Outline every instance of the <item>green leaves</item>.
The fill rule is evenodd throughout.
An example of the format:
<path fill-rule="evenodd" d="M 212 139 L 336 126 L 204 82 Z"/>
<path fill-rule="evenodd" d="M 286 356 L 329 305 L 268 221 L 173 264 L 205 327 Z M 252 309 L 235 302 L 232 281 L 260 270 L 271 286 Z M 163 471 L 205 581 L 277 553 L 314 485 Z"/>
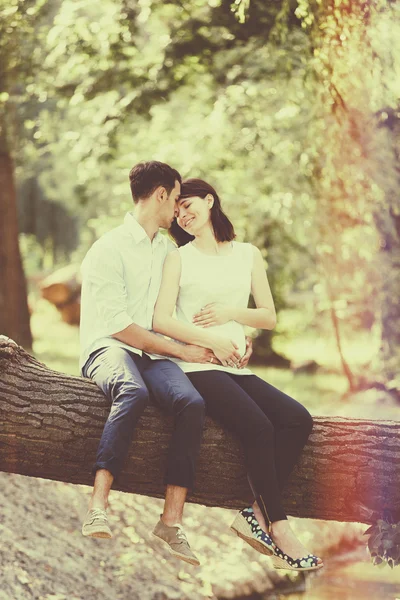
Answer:
<path fill-rule="evenodd" d="M 368 547 L 374 565 L 383 567 L 386 563 L 391 568 L 400 564 L 400 522 L 396 523 L 392 523 L 380 518 L 377 522 L 366 530 L 365 535 L 369 535 L 368 543 Z"/>
<path fill-rule="evenodd" d="M 248 15 L 248 11 L 250 6 L 250 0 L 234 0 L 234 1 L 231 8 L 240 23 L 244 23 L 245 22 Z"/>

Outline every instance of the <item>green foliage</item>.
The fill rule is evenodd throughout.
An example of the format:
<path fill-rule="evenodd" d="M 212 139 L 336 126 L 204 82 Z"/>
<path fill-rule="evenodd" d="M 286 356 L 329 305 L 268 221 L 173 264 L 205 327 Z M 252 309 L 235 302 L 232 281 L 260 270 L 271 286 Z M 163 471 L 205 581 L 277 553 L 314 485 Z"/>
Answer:
<path fill-rule="evenodd" d="M 9 152 L 16 148 L 15 139 L 20 135 L 22 123 L 17 114 L 23 104 L 29 102 L 30 95 L 28 90 L 40 67 L 42 58 L 41 42 L 43 38 L 43 27 L 46 21 L 49 22 L 49 0 L 0 0 L 0 141 L 2 149 Z"/>
<path fill-rule="evenodd" d="M 395 106 L 399 96 L 400 48 L 399 6 L 382 0 L 359 3 L 309 0 L 266 2 L 262 0 L 193 0 L 183 3 L 172 2 L 108 0 L 96 5 L 88 1 L 62 0 L 48 10 L 44 1 L 14 2 L 4 12 L 6 26 L 0 42 L 0 65 L 7 65 L 14 92 L 11 103 L 8 83 L 8 109 L 15 116 L 11 130 L 20 190 L 29 189 L 29 181 L 36 181 L 44 201 L 61 205 L 74 219 L 81 232 L 78 254 L 82 254 L 98 235 L 115 225 L 132 205 L 126 176 L 133 163 L 154 157 L 172 163 L 185 175 L 200 175 L 215 184 L 236 227 L 238 238 L 251 240 L 262 249 L 277 306 L 280 310 L 294 293 L 312 290 L 316 298 L 308 313 L 322 313 L 335 310 L 339 320 L 352 321 L 356 327 L 370 326 L 379 309 L 380 266 L 376 259 L 381 249 L 381 235 L 377 228 L 377 215 L 382 213 L 388 194 L 397 190 L 397 164 L 387 132 L 374 117 Z M 73 226 L 60 248 L 60 255 L 74 244 Z M 24 191 L 21 205 L 28 214 L 29 196 Z M 269 352 L 269 333 L 261 350 Z M 16 56 L 17 41 L 23 47 L 20 57 Z M 53 238 L 50 229 L 41 239 Z"/>
<path fill-rule="evenodd" d="M 384 519 L 379 519 L 376 523 L 367 530 L 364 534 L 369 535 L 368 546 L 374 565 L 381 565 L 388 564 L 391 568 L 400 565 L 400 522 L 396 523 L 392 523 Z"/>
<path fill-rule="evenodd" d="M 248 13 L 250 5 L 250 0 L 235 0 L 232 4 L 232 10 L 237 17 L 240 23 L 244 23 L 245 22 L 247 17 L 248 17 Z"/>

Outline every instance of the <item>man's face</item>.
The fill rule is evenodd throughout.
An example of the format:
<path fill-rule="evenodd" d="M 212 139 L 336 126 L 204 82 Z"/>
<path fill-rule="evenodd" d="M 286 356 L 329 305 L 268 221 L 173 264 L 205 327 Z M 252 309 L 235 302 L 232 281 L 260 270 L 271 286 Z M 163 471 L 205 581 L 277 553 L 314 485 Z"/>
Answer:
<path fill-rule="evenodd" d="M 175 180 L 175 185 L 163 206 L 163 221 L 160 227 L 169 228 L 172 222 L 178 213 L 178 201 L 180 194 L 181 190 L 181 186 L 179 182 Z"/>

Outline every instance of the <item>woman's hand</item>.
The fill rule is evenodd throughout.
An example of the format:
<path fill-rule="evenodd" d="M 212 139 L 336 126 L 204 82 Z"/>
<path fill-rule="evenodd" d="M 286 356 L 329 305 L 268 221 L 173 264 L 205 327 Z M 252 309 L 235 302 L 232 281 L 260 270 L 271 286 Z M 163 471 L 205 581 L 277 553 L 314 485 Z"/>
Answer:
<path fill-rule="evenodd" d="M 241 360 L 238 365 L 238 368 L 241 369 L 247 367 L 248 363 L 253 352 L 253 349 L 252 338 L 248 336 L 246 336 L 246 351 L 244 355 L 242 356 Z"/>
<path fill-rule="evenodd" d="M 211 348 L 216 356 L 219 360 L 223 366 L 229 366 L 234 367 L 238 365 L 240 361 L 241 356 L 238 350 L 238 345 L 234 342 L 228 338 L 225 338 L 217 335 L 213 335 L 210 341 Z"/>
<path fill-rule="evenodd" d="M 229 321 L 233 320 L 233 307 L 220 303 L 210 303 L 203 307 L 199 312 L 194 315 L 193 320 L 194 324 L 205 328 L 207 327 L 224 324 Z"/>

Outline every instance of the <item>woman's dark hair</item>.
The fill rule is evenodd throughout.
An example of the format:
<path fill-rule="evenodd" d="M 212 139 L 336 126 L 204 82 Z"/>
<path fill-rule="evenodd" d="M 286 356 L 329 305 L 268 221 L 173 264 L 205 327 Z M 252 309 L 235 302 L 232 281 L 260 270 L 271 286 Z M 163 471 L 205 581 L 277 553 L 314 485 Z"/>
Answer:
<path fill-rule="evenodd" d="M 141 199 L 147 198 L 160 186 L 164 187 L 169 195 L 174 187 L 177 180 L 180 184 L 182 180 L 179 173 L 167 164 L 157 161 L 141 162 L 134 166 L 129 173 L 130 186 L 133 199 L 135 204 Z"/>
<path fill-rule="evenodd" d="M 233 225 L 223 211 L 221 205 L 220 199 L 215 189 L 209 184 L 203 180 L 195 178 L 191 178 L 183 181 L 181 188 L 180 200 L 191 197 L 196 197 L 205 198 L 209 193 L 214 197 L 214 202 L 211 208 L 210 217 L 215 237 L 218 242 L 232 241 L 236 236 Z M 178 246 L 183 246 L 195 238 L 180 227 L 175 218 L 169 230 L 170 234 Z"/>

